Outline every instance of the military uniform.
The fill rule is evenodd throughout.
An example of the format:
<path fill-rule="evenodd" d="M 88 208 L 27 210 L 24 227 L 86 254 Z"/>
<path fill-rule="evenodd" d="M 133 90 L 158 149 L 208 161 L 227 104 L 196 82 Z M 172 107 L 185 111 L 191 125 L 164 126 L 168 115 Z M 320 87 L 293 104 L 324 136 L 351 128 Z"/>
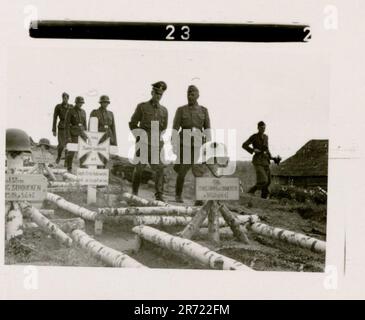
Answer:
<path fill-rule="evenodd" d="M 73 106 L 72 105 L 67 103 L 68 104 L 57 104 L 54 110 L 53 119 L 53 123 L 52 130 L 54 133 L 57 132 L 56 127 L 57 126 L 58 131 L 57 135 L 58 139 L 58 145 L 57 149 L 58 153 L 57 158 L 57 163 L 60 159 L 62 154 L 62 152 L 66 145 L 66 138 L 65 123 L 67 115 L 70 110 Z M 57 119 L 59 118 L 58 127 L 57 124 Z"/>
<path fill-rule="evenodd" d="M 202 106 L 197 104 L 193 105 L 185 105 L 177 109 L 174 119 L 173 125 L 173 129 L 179 131 L 180 140 L 180 144 L 177 148 L 178 163 L 174 165 L 174 170 L 178 173 L 176 184 L 176 196 L 181 198 L 185 177 L 189 169 L 193 166 L 192 172 L 194 176 L 198 176 L 195 169 L 199 170 L 198 166 L 194 165 L 197 161 L 199 157 L 201 147 L 204 140 L 203 130 L 210 129 L 210 121 L 208 109 Z M 188 129 L 192 130 L 193 134 L 196 134 L 202 138 L 197 143 L 192 137 L 190 141 L 190 145 L 184 145 L 183 134 L 183 129 Z"/>
<path fill-rule="evenodd" d="M 76 106 L 70 110 L 66 119 L 66 134 L 67 142 L 78 143 L 78 137 L 81 136 L 85 139 L 87 138 L 84 132 L 87 126 L 86 121 L 86 112 L 80 106 L 80 108 Z M 66 159 L 66 165 L 68 170 L 71 171 L 72 167 L 72 164 L 75 152 L 68 151 Z"/>
<path fill-rule="evenodd" d="M 110 144 L 116 146 L 117 144 L 116 131 L 114 117 L 113 112 L 105 109 L 107 108 L 100 107 L 97 109 L 95 109 L 91 112 L 90 117 L 97 117 L 98 119 L 98 131 L 101 132 L 107 132 L 108 135 L 110 139 Z M 109 103 L 109 99 L 107 96 L 103 96 L 100 98 L 100 102 L 105 101 Z"/>
<path fill-rule="evenodd" d="M 261 190 L 261 194 L 262 198 L 266 198 L 269 193 L 269 186 L 271 182 L 270 161 L 272 158 L 271 154 L 269 150 L 268 140 L 268 136 L 265 134 L 261 134 L 257 133 L 250 136 L 248 140 L 242 144 L 242 148 L 251 154 L 254 153 L 254 149 L 260 150 L 260 152 L 254 154 L 252 162 L 255 168 L 256 176 L 256 184 L 248 192 L 253 193 L 257 190 Z"/>
<path fill-rule="evenodd" d="M 162 199 L 164 179 L 164 166 L 160 157 L 163 146 L 163 142 L 161 138 L 161 132 L 167 129 L 168 121 L 168 112 L 166 108 L 159 103 L 154 103 L 152 99 L 148 101 L 138 104 L 129 124 L 130 130 L 139 129 L 143 129 L 147 133 L 148 141 L 146 141 L 148 145 L 148 159 L 146 159 L 151 168 L 155 171 L 155 195 L 157 199 Z M 135 167 L 133 174 L 132 188 L 133 194 L 138 194 L 138 191 L 141 179 L 142 173 L 147 163 L 138 163 Z M 159 137 L 158 146 L 151 140 L 152 132 L 152 121 L 158 121 L 158 132 L 153 134 Z M 160 90 L 161 94 L 165 91 L 167 86 L 162 82 L 157 82 L 159 83 L 153 84 L 154 90 Z M 136 156 L 140 158 L 140 150 L 136 150 Z M 152 158 L 152 154 L 158 155 L 156 160 Z M 139 140 L 135 141 L 139 143 Z"/>

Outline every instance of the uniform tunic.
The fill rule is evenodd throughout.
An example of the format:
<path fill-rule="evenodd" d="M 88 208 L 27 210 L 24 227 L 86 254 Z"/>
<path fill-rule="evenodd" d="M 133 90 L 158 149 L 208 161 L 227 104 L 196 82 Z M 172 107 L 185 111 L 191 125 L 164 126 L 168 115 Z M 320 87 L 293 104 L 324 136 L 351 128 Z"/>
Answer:
<path fill-rule="evenodd" d="M 158 128 L 158 134 L 159 138 L 162 132 L 167 129 L 168 121 L 168 112 L 166 108 L 158 103 L 154 105 L 151 100 L 149 101 L 138 104 L 136 109 L 129 123 L 130 131 L 139 128 L 145 130 L 148 136 L 149 144 L 151 144 L 151 121 L 159 121 Z"/>
<path fill-rule="evenodd" d="M 179 131 L 180 141 L 180 145 L 178 157 L 180 164 L 193 164 L 198 158 L 200 149 L 203 142 L 204 144 L 203 137 L 202 131 L 206 129 L 210 129 L 210 120 L 209 116 L 208 109 L 202 106 L 198 105 L 191 106 L 187 105 L 178 108 L 175 115 L 173 125 L 173 130 Z M 193 135 L 190 141 L 190 145 L 184 146 L 183 131 L 185 129 L 192 130 Z M 195 136 L 202 138 L 199 142 L 193 138 Z M 191 156 L 189 157 L 186 153 L 190 153 Z M 195 133 L 194 130 L 198 130 Z"/>
<path fill-rule="evenodd" d="M 81 108 L 74 107 L 68 114 L 66 121 L 66 135 L 68 139 L 82 135 L 86 129 L 86 111 Z"/>
<path fill-rule="evenodd" d="M 58 157 L 60 157 L 63 150 L 66 144 L 66 134 L 65 129 L 67 114 L 74 107 L 70 104 L 57 104 L 54 110 L 53 119 L 52 131 L 57 133 L 58 142 Z M 59 119 L 58 126 L 57 125 L 57 119 Z M 58 129 L 58 133 L 57 131 L 57 127 Z"/>
<path fill-rule="evenodd" d="M 68 114 L 66 120 L 66 135 L 67 141 L 74 143 L 78 143 L 78 137 L 81 136 L 85 138 L 86 122 L 86 113 L 82 108 L 73 107 Z M 66 158 L 66 162 L 65 164 L 68 170 L 71 170 L 74 156 L 75 152 L 68 151 Z"/>
<path fill-rule="evenodd" d="M 185 177 L 190 168 L 192 167 L 193 176 L 199 176 L 199 170 L 201 169 L 199 165 L 194 165 L 197 161 L 199 157 L 201 146 L 204 141 L 203 130 L 210 129 L 210 121 L 208 109 L 197 104 L 192 106 L 189 105 L 185 105 L 178 108 L 175 115 L 173 125 L 173 129 L 179 132 L 180 140 L 180 144 L 177 148 L 177 161 L 173 168 L 178 174 L 176 184 L 176 195 L 181 196 L 183 188 Z M 192 134 L 190 144 L 184 146 L 184 129 L 188 129 L 192 131 Z M 201 138 L 198 143 L 194 138 L 195 136 Z"/>
<path fill-rule="evenodd" d="M 159 196 L 163 194 L 164 174 L 164 167 L 160 157 L 163 144 L 161 137 L 161 133 L 167 128 L 168 122 L 168 112 L 166 108 L 158 103 L 154 104 L 151 99 L 150 101 L 144 102 L 137 105 L 136 109 L 131 118 L 129 125 L 130 130 L 139 129 L 145 130 L 148 138 L 148 150 L 147 161 L 155 172 L 155 195 Z M 145 166 L 148 163 L 138 163 L 135 168 L 133 175 L 133 180 L 132 185 L 133 193 L 137 194 L 138 192 L 141 176 Z M 152 133 L 152 121 L 158 121 L 158 132 L 154 133 L 154 136 L 158 137 L 159 141 L 157 147 L 151 139 Z M 140 158 L 140 150 L 136 150 L 136 156 Z M 157 157 L 152 156 L 152 152 L 157 155 Z M 156 157 L 158 163 L 153 163 Z"/>
<path fill-rule="evenodd" d="M 253 190 L 260 189 L 262 190 L 262 197 L 266 197 L 268 193 L 268 188 L 271 182 L 270 161 L 272 157 L 269 149 L 268 140 L 268 136 L 264 134 L 261 135 L 257 133 L 249 137 L 247 141 L 243 143 L 242 148 L 249 152 L 250 154 L 254 153 L 254 149 L 258 149 L 262 151 L 254 154 L 252 162 L 255 168 L 256 176 L 256 185 L 252 188 Z"/>
<path fill-rule="evenodd" d="M 100 107 L 99 108 L 92 111 L 90 115 L 90 119 L 92 117 L 97 117 L 98 119 L 98 131 L 101 132 L 107 132 L 110 139 L 110 144 L 116 146 L 117 144 L 116 130 L 113 112 L 110 111 Z"/>
<path fill-rule="evenodd" d="M 55 132 L 56 132 L 57 119 L 59 118 L 58 126 L 57 126 L 59 130 L 64 130 L 65 128 L 65 122 L 67 115 L 67 114 L 69 111 L 73 106 L 70 104 L 65 104 L 67 105 L 61 104 L 57 104 L 54 110 L 53 118 L 53 122 L 52 131 Z"/>

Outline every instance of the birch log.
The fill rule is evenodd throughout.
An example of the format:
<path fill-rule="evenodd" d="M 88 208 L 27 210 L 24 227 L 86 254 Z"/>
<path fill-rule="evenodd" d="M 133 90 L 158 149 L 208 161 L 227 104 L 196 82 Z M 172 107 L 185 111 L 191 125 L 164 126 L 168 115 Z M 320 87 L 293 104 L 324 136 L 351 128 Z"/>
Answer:
<path fill-rule="evenodd" d="M 50 168 L 49 168 L 47 164 L 44 164 L 43 167 L 46 172 L 49 176 L 49 179 L 52 181 L 56 181 L 56 178 L 54 174 Z"/>
<path fill-rule="evenodd" d="M 64 179 L 72 181 L 76 181 L 74 182 L 78 181 L 78 177 L 77 176 L 70 173 L 66 171 L 66 173 L 65 171 L 62 175 Z"/>
<path fill-rule="evenodd" d="M 6 207 L 5 228 L 6 241 L 8 241 L 13 238 L 17 237 L 23 234 L 22 226 L 23 222 L 23 216 L 20 210 L 19 206 L 17 202 L 8 202 L 10 203 L 4 207 Z"/>
<path fill-rule="evenodd" d="M 50 218 L 54 217 L 54 210 L 52 209 L 39 209 L 40 213 L 45 216 L 45 217 Z"/>
<path fill-rule="evenodd" d="M 81 230 L 85 230 L 85 223 L 83 219 L 79 218 L 73 218 L 71 219 L 54 219 L 50 220 L 50 221 L 58 226 L 62 231 L 66 233 L 70 233 L 75 230 L 77 229 Z M 35 223 L 33 222 L 25 222 L 22 226 L 26 229 L 36 229 L 40 227 Z"/>
<path fill-rule="evenodd" d="M 48 187 L 47 190 L 54 193 L 63 192 L 63 193 L 70 192 L 76 192 L 85 191 L 87 186 L 84 186 L 75 185 L 71 186 L 60 186 Z"/>
<path fill-rule="evenodd" d="M 37 173 L 39 170 L 39 166 L 38 164 L 32 167 L 29 168 L 31 169 L 24 170 L 24 173 L 33 174 L 33 173 Z"/>
<path fill-rule="evenodd" d="M 217 245 L 220 241 L 219 224 L 219 217 L 217 205 L 215 201 L 214 200 L 211 204 L 208 215 L 208 239 Z"/>
<path fill-rule="evenodd" d="M 220 236 L 233 237 L 233 233 L 230 227 L 222 227 L 218 229 Z M 208 229 L 207 227 L 203 227 L 199 229 L 199 233 L 196 235 L 203 236 L 207 236 L 208 234 Z"/>
<path fill-rule="evenodd" d="M 220 211 L 224 219 L 227 223 L 230 228 L 231 228 L 236 239 L 243 242 L 244 243 L 248 244 L 249 242 L 246 232 L 246 231 L 243 226 L 241 226 L 240 222 L 236 215 L 229 211 L 225 205 L 224 204 L 220 206 Z"/>
<path fill-rule="evenodd" d="M 27 203 L 22 201 L 19 205 L 24 214 L 31 218 L 32 220 L 46 232 L 48 233 L 63 244 L 69 247 L 72 245 L 72 239 L 60 229 L 60 228 L 45 217 L 36 209 Z"/>
<path fill-rule="evenodd" d="M 315 252 L 322 253 L 326 252 L 326 242 L 298 233 L 279 228 L 274 227 L 261 223 L 254 223 L 248 226 L 248 228 L 255 233 L 266 236 L 272 238 L 280 240 L 305 248 L 309 249 Z"/>
<path fill-rule="evenodd" d="M 127 222 L 133 223 L 135 225 L 144 225 L 167 226 L 186 226 L 192 221 L 192 217 L 186 216 L 131 216 L 126 215 L 122 216 L 112 217 L 108 216 L 104 216 L 103 219 L 106 222 L 116 222 L 120 223 Z M 249 223 L 251 220 L 251 216 L 240 216 L 237 217 L 241 224 Z M 223 218 L 219 217 L 218 220 L 219 227 L 223 227 L 228 226 Z M 208 227 L 208 219 L 204 218 L 203 222 L 201 224 L 202 227 Z"/>
<path fill-rule="evenodd" d="M 67 172 L 67 169 L 59 168 L 52 168 L 52 172 L 55 174 L 63 175 L 63 174 Z"/>
<path fill-rule="evenodd" d="M 49 187 L 66 187 L 64 188 L 73 187 L 78 187 L 80 186 L 78 182 L 74 181 L 67 181 L 69 182 L 63 181 L 50 181 L 49 183 Z"/>
<path fill-rule="evenodd" d="M 59 208 L 61 208 L 78 216 L 86 220 L 95 221 L 98 215 L 97 212 L 95 212 L 77 205 L 73 203 L 67 201 L 63 198 L 55 194 L 47 192 L 47 200 L 51 202 L 56 204 Z"/>
<path fill-rule="evenodd" d="M 167 233 L 148 226 L 138 226 L 131 229 L 134 232 L 144 240 L 149 241 L 163 248 L 171 250 L 171 251 L 186 255 L 204 265 L 214 269 L 233 270 L 238 270 L 253 271 L 252 269 L 237 261 L 212 251 L 208 248 L 190 240 L 174 236 Z"/>
<path fill-rule="evenodd" d="M 181 231 L 181 236 L 182 238 L 191 239 L 198 231 L 203 222 L 206 218 L 211 207 L 212 202 L 211 201 L 207 201 L 200 209 L 186 226 L 182 232 Z"/>
<path fill-rule="evenodd" d="M 105 263 L 109 266 L 114 267 L 119 267 L 142 268 L 148 268 L 129 256 L 123 253 L 108 247 L 95 240 L 88 235 L 84 232 L 80 230 L 74 230 L 71 235 L 75 243 L 76 243 L 82 248 L 86 250 L 99 260 L 103 261 Z"/>
<path fill-rule="evenodd" d="M 161 207 L 169 206 L 169 204 L 168 203 L 156 200 L 148 200 L 125 192 L 125 193 L 122 194 L 122 198 L 127 201 L 132 203 L 137 204 L 140 206 L 163 206 Z"/>
<path fill-rule="evenodd" d="M 194 215 L 201 207 L 195 207 L 173 206 L 167 207 L 138 207 L 116 208 L 99 208 L 98 213 L 102 216 L 112 216 L 135 215 L 160 215 L 175 216 L 179 216 L 183 215 L 190 216 Z"/>

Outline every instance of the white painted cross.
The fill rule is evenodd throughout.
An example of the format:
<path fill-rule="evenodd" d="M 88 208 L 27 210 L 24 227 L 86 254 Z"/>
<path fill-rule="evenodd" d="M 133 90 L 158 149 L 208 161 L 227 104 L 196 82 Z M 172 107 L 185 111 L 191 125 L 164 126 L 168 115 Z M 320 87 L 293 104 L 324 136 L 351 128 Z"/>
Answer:
<path fill-rule="evenodd" d="M 97 165 L 104 165 L 104 162 L 100 160 L 99 153 L 108 160 L 109 158 L 109 154 L 118 154 L 118 148 L 109 144 L 110 138 L 106 139 L 103 143 L 99 143 L 101 137 L 106 133 L 98 132 L 98 118 L 92 116 L 89 123 L 89 131 L 84 132 L 88 138 L 87 143 L 80 135 L 78 139 L 78 144 L 72 143 L 68 143 L 66 147 L 69 151 L 78 151 L 78 160 L 86 155 L 88 155 L 86 159 L 82 164 L 88 167 L 88 169 L 97 169 Z M 91 204 L 96 203 L 96 186 L 89 185 L 87 191 L 87 204 Z"/>

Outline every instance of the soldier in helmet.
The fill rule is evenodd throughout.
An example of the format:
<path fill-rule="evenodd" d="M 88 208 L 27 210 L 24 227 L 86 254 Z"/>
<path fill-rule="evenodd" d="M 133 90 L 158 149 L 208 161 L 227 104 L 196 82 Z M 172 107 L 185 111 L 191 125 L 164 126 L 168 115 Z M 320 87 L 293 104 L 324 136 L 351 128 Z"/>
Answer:
<path fill-rule="evenodd" d="M 86 139 L 86 135 L 84 132 L 87 126 L 86 121 L 86 112 L 81 108 L 84 103 L 84 98 L 80 96 L 75 98 L 75 105 L 70 111 L 66 119 L 66 141 L 69 143 L 78 143 L 78 137 L 80 136 Z M 71 172 L 72 168 L 72 164 L 75 152 L 68 151 L 66 159 L 66 166 L 68 171 Z"/>
<path fill-rule="evenodd" d="M 261 190 L 261 197 L 266 199 L 269 195 L 269 186 L 271 182 L 270 161 L 273 160 L 278 165 L 282 159 L 278 156 L 273 158 L 269 150 L 268 137 L 265 133 L 266 128 L 266 124 L 261 120 L 258 124 L 258 132 L 250 136 L 249 139 L 242 144 L 242 148 L 251 154 L 254 154 L 252 162 L 255 168 L 256 176 L 256 184 L 248 190 L 249 193 L 254 194 L 257 190 Z"/>
<path fill-rule="evenodd" d="M 49 139 L 45 138 L 41 138 L 38 144 L 39 147 L 45 150 L 49 150 L 50 148 L 50 143 Z"/>
<path fill-rule="evenodd" d="M 129 123 L 130 130 L 133 132 L 134 129 L 143 129 L 147 133 L 148 141 L 146 141 L 148 150 L 148 162 L 153 170 L 155 171 L 155 196 L 157 200 L 164 201 L 163 196 L 164 172 L 164 166 L 161 162 L 160 156 L 163 145 L 161 134 L 167 128 L 168 120 L 168 112 L 166 108 L 160 104 L 160 101 L 164 92 L 167 88 L 166 82 L 160 81 L 159 82 L 152 84 L 151 100 L 138 104 L 134 113 L 133 114 Z M 134 167 L 132 186 L 132 191 L 137 196 L 142 173 L 147 163 L 139 163 Z M 158 145 L 155 145 L 151 138 L 152 128 L 152 122 L 155 121 L 158 123 L 157 132 L 153 134 L 159 137 Z M 152 163 L 152 154 L 158 154 L 158 163 Z M 140 158 L 140 150 L 137 149 L 136 156 Z"/>
<path fill-rule="evenodd" d="M 110 104 L 110 100 L 108 96 L 106 95 L 102 95 L 99 100 L 100 106 L 98 109 L 95 109 L 91 112 L 90 117 L 97 117 L 98 119 L 98 131 L 101 132 L 107 132 L 107 134 L 110 139 L 110 145 L 118 146 L 117 145 L 116 130 L 113 112 L 107 110 L 108 105 Z"/>
<path fill-rule="evenodd" d="M 72 105 L 68 103 L 69 97 L 69 96 L 65 91 L 62 95 L 62 102 L 61 104 L 57 104 L 54 110 L 52 131 L 54 136 L 59 138 L 58 139 L 57 156 L 56 163 L 59 163 L 62 153 L 63 149 L 65 148 L 66 142 L 65 122 L 67 115 L 69 111 L 73 106 Z M 57 125 L 57 121 L 59 118 L 58 127 Z M 57 131 L 58 128 L 58 133 Z"/>
<path fill-rule="evenodd" d="M 178 108 L 175 115 L 173 125 L 173 129 L 179 132 L 179 139 L 172 141 L 174 152 L 178 157 L 173 169 L 177 172 L 176 191 L 176 202 L 183 202 L 182 195 L 185 177 L 190 168 L 194 169 L 194 165 L 197 161 L 199 157 L 200 149 L 203 143 L 210 140 L 210 121 L 208 109 L 198 104 L 199 92 L 198 88 L 193 85 L 188 86 L 187 94 L 188 104 Z M 196 171 L 192 170 L 195 177 L 196 175 Z M 196 202 L 196 206 L 202 203 Z M 184 142 L 184 135 L 186 136 Z"/>
<path fill-rule="evenodd" d="M 24 153 L 31 154 L 31 147 L 30 138 L 27 133 L 20 129 L 11 128 L 6 130 L 6 153 L 7 157 L 9 157 L 13 159 L 17 158 L 20 159 L 20 155 Z M 8 173 L 15 173 L 16 169 L 14 168 L 9 168 L 8 166 Z"/>

